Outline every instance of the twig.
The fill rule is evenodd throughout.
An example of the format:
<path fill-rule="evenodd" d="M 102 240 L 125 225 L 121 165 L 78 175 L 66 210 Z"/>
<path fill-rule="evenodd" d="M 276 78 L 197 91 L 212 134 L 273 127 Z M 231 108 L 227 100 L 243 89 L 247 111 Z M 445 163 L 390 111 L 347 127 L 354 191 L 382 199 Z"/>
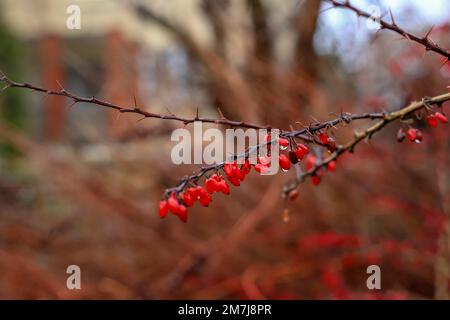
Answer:
<path fill-rule="evenodd" d="M 436 44 L 430 39 L 430 35 L 431 29 L 423 37 L 417 36 L 411 33 L 406 31 L 398 26 L 395 21 L 393 17 L 392 13 L 390 13 L 392 22 L 390 23 L 384 20 L 380 17 L 376 17 L 352 5 L 349 0 L 346 0 L 342 2 L 335 0 L 327 0 L 332 6 L 337 7 L 345 8 L 352 11 L 361 17 L 372 20 L 380 24 L 380 29 L 387 29 L 397 33 L 398 34 L 407 39 L 415 42 L 425 47 L 426 50 L 435 52 L 442 56 L 446 57 L 446 61 L 450 61 L 450 51 Z"/>

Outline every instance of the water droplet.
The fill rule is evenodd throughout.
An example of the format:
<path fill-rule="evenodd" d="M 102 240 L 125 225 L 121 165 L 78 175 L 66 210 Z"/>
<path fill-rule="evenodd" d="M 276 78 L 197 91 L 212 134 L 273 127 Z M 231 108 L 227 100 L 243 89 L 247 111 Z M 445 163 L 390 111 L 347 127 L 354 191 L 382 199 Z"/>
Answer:
<path fill-rule="evenodd" d="M 421 142 L 421 140 L 417 139 L 414 141 L 416 144 L 420 144 Z"/>
<path fill-rule="evenodd" d="M 287 172 L 290 171 L 282 168 L 282 169 L 283 172 Z"/>
<path fill-rule="evenodd" d="M 289 147 L 287 146 L 280 146 L 280 149 L 283 151 L 287 149 Z"/>

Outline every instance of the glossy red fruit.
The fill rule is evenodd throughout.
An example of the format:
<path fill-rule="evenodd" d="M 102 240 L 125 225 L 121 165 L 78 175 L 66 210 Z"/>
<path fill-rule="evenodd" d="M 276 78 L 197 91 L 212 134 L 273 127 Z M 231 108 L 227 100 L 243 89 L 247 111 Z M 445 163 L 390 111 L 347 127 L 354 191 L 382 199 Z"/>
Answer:
<path fill-rule="evenodd" d="M 186 190 L 186 193 L 190 195 L 190 196 L 194 201 L 197 200 L 198 200 L 197 189 L 195 187 L 191 187 Z"/>
<path fill-rule="evenodd" d="M 232 163 L 225 163 L 223 169 L 227 177 L 229 177 L 233 176 L 234 171 L 234 167 Z"/>
<path fill-rule="evenodd" d="M 318 136 L 321 143 L 327 145 L 328 143 L 328 138 L 329 138 L 327 134 L 324 132 L 320 132 Z"/>
<path fill-rule="evenodd" d="M 168 210 L 167 200 L 166 202 L 166 200 L 162 200 L 161 202 L 160 200 L 159 207 L 159 214 L 161 218 L 165 218 L 167 214 Z"/>
<path fill-rule="evenodd" d="M 228 185 L 225 180 L 222 180 L 218 183 L 219 187 L 219 191 L 227 195 L 231 194 L 230 193 L 230 189 Z"/>
<path fill-rule="evenodd" d="M 436 127 L 438 125 L 439 121 L 435 114 L 430 114 L 432 115 L 428 115 L 427 120 L 428 125 L 432 127 Z"/>
<path fill-rule="evenodd" d="M 259 173 L 265 173 L 269 171 L 269 167 L 266 165 L 260 164 L 256 164 L 254 167 L 255 171 L 257 171 Z"/>
<path fill-rule="evenodd" d="M 212 199 L 210 194 L 205 190 L 200 196 L 200 197 L 199 201 L 202 206 L 208 207 Z"/>
<path fill-rule="evenodd" d="M 306 164 L 305 165 L 307 171 L 308 169 L 308 171 L 314 168 L 315 164 L 316 164 L 317 158 L 313 155 L 309 155 L 306 160 Z"/>
<path fill-rule="evenodd" d="M 319 185 L 321 181 L 321 178 L 319 176 L 315 175 L 314 174 L 311 178 L 311 180 L 314 186 L 315 185 Z"/>
<path fill-rule="evenodd" d="M 279 138 L 279 145 L 282 147 L 288 147 L 289 145 L 289 140 L 284 138 Z"/>
<path fill-rule="evenodd" d="M 240 186 L 240 181 L 238 177 L 230 177 L 229 176 L 228 181 L 235 186 Z"/>
<path fill-rule="evenodd" d="M 183 205 L 179 205 L 178 209 L 176 213 L 176 214 L 182 222 L 186 223 L 188 218 L 188 212 L 187 208 Z"/>
<path fill-rule="evenodd" d="M 242 168 L 240 169 L 245 173 L 243 174 L 247 174 L 251 171 L 251 167 L 252 167 L 249 160 L 247 160 L 242 164 Z"/>
<path fill-rule="evenodd" d="M 281 154 L 279 157 L 279 164 L 282 169 L 286 171 L 289 170 L 291 165 L 289 160 L 287 156 L 285 154 Z"/>
<path fill-rule="evenodd" d="M 299 144 L 297 147 L 295 152 L 298 159 L 301 160 L 303 159 L 305 155 L 309 153 L 309 149 L 303 144 Z"/>
<path fill-rule="evenodd" d="M 172 194 L 169 198 L 167 202 L 167 206 L 168 210 L 175 214 L 178 212 L 179 204 L 179 203 L 174 194 Z"/>
<path fill-rule="evenodd" d="M 336 162 L 334 161 L 330 161 L 327 165 L 327 170 L 331 172 L 334 172 L 336 169 Z"/>
<path fill-rule="evenodd" d="M 406 135 L 409 141 L 414 142 L 416 140 L 417 136 L 417 130 L 413 128 L 409 128 L 411 129 L 408 129 Z"/>
<path fill-rule="evenodd" d="M 295 200 L 299 195 L 299 191 L 297 189 L 293 189 L 295 190 L 290 191 L 288 195 L 288 198 L 291 200 Z"/>
<path fill-rule="evenodd" d="M 187 192 L 183 192 L 181 195 L 181 197 L 185 206 L 190 207 L 194 204 L 195 199 Z"/>
<path fill-rule="evenodd" d="M 448 120 L 446 116 L 440 112 L 436 112 L 435 115 L 438 120 L 442 123 L 448 123 Z"/>
<path fill-rule="evenodd" d="M 205 181 L 205 187 L 208 192 L 211 193 L 218 191 L 218 184 L 217 180 L 211 177 Z"/>
<path fill-rule="evenodd" d="M 298 147 L 303 150 L 303 152 L 305 155 L 309 153 L 309 149 L 306 145 L 302 144 L 298 144 Z"/>

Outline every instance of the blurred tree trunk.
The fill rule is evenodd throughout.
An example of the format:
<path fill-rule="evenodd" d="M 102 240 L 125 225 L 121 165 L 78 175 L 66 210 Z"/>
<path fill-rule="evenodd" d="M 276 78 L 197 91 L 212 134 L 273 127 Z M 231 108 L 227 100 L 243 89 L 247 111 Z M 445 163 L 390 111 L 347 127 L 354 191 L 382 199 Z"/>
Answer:
<path fill-rule="evenodd" d="M 176 37 L 189 53 L 193 56 L 205 67 L 209 74 L 212 82 L 217 88 L 217 97 L 221 102 L 220 106 L 227 114 L 245 121 L 259 122 L 258 109 L 258 105 L 253 97 L 249 86 L 238 71 L 231 66 L 222 58 L 212 50 L 200 46 L 192 36 L 181 27 L 175 24 L 147 7 L 142 5 L 138 5 L 135 10 L 143 20 L 149 21 L 157 24 L 171 33 Z"/>
<path fill-rule="evenodd" d="M 314 105 L 315 97 L 317 90 L 319 59 L 315 51 L 313 42 L 319 14 L 320 12 L 321 0 L 304 0 L 299 7 L 299 11 L 296 20 L 297 37 L 293 57 L 293 75 L 292 79 L 293 89 L 293 95 L 292 110 L 290 110 L 290 116 L 298 117 L 300 108 L 304 113 L 305 107 Z M 314 113 L 318 116 L 323 116 L 323 111 L 314 109 Z"/>

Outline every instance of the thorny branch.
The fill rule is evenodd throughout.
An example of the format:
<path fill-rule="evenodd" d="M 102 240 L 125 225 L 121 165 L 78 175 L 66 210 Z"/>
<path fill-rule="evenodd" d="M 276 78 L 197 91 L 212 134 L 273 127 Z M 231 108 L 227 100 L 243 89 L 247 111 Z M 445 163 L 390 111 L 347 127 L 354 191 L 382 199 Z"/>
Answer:
<path fill-rule="evenodd" d="M 3 90 L 10 88 L 21 88 L 43 93 L 52 96 L 59 96 L 71 99 L 75 105 L 80 102 L 102 106 L 108 108 L 114 109 L 121 113 L 132 113 L 140 115 L 146 118 L 153 118 L 165 120 L 171 120 L 181 122 L 185 125 L 191 124 L 196 121 L 221 125 L 224 125 L 232 127 L 260 129 L 269 129 L 269 126 L 258 125 L 241 121 L 235 121 L 227 119 L 221 114 L 221 118 L 212 118 L 200 117 L 197 112 L 196 116 L 192 118 L 179 117 L 172 114 L 166 115 L 148 112 L 139 108 L 138 106 L 130 107 L 121 106 L 107 101 L 101 100 L 95 97 L 82 97 L 68 91 L 62 87 L 59 91 L 47 89 L 27 83 L 21 83 L 13 81 L 0 72 L 0 81 L 6 84 Z"/>
<path fill-rule="evenodd" d="M 81 102 L 114 109 L 121 113 L 132 113 L 141 115 L 145 118 L 154 118 L 164 120 L 171 120 L 181 122 L 185 125 L 190 124 L 196 121 L 204 123 L 208 123 L 219 124 L 237 128 L 265 129 L 270 130 L 271 126 L 265 126 L 239 121 L 230 120 L 226 118 L 220 112 L 220 118 L 206 118 L 198 116 L 198 111 L 194 118 L 183 118 L 172 114 L 168 115 L 164 115 L 148 112 L 137 107 L 125 107 L 93 97 L 83 97 L 75 94 L 61 87 L 59 91 L 48 89 L 27 83 L 22 83 L 11 80 L 5 74 L 1 73 L 0 81 L 6 84 L 3 90 L 10 88 L 19 88 L 43 93 L 48 95 L 65 97 L 72 100 L 74 104 Z M 342 123 L 348 124 L 354 120 L 372 119 L 378 119 L 383 118 L 383 113 L 367 113 L 358 115 L 354 115 L 347 113 L 342 113 L 340 116 L 332 120 L 320 123 L 312 123 L 306 128 L 299 130 L 294 130 L 290 131 L 280 130 L 280 137 L 289 138 L 297 138 L 307 142 L 323 146 L 314 134 L 320 131 L 332 127 Z M 196 183 L 202 177 L 209 172 L 217 171 L 222 168 L 225 162 L 221 163 L 202 167 L 199 171 L 183 178 L 176 187 L 168 189 L 164 192 L 166 196 L 173 192 L 179 193 L 190 183 Z M 261 147 L 271 142 L 262 142 L 260 145 L 249 147 L 244 154 L 232 156 L 228 161 L 249 157 L 257 151 Z"/>
<path fill-rule="evenodd" d="M 418 36 L 404 30 L 397 25 L 391 11 L 390 14 L 392 22 L 390 23 L 384 20 L 380 17 L 375 17 L 367 12 L 361 10 L 351 4 L 349 0 L 342 1 L 332 0 L 326 0 L 334 7 L 339 8 L 337 7 L 345 8 L 354 12 L 358 16 L 375 21 L 379 24 L 381 29 L 387 29 L 392 31 L 411 41 L 413 41 L 425 47 L 426 51 L 432 51 L 446 58 L 446 62 L 450 61 L 450 51 L 434 43 L 430 38 L 430 33 L 432 29 L 423 37 Z"/>
<path fill-rule="evenodd" d="M 328 121 L 313 123 L 302 130 L 280 131 L 280 137 L 286 138 L 292 140 L 299 139 L 325 147 L 317 138 L 316 134 L 341 124 L 349 124 L 353 121 L 358 120 L 371 120 L 382 119 L 380 121 L 363 132 L 355 135 L 355 139 L 345 145 L 339 145 L 333 153 L 329 157 L 315 165 L 312 169 L 297 176 L 294 181 L 283 189 L 282 195 L 285 199 L 289 192 L 297 188 L 302 181 L 306 178 L 317 174 L 320 169 L 326 167 L 328 163 L 335 160 L 345 152 L 352 152 L 355 146 L 360 142 L 367 138 L 371 138 L 374 133 L 382 129 L 384 126 L 393 121 L 404 117 L 427 106 L 435 104 L 440 104 L 450 99 L 450 94 L 445 94 L 432 98 L 425 98 L 420 102 L 415 102 L 400 110 L 388 113 L 371 113 L 357 114 L 343 113 L 334 119 Z M 164 120 L 171 120 L 181 122 L 186 125 L 198 121 L 204 123 L 209 123 L 220 124 L 232 127 L 259 129 L 266 129 L 271 130 L 270 126 L 264 126 L 238 121 L 229 120 L 221 114 L 221 117 L 216 119 L 199 117 L 198 112 L 194 118 L 184 118 L 173 115 L 164 115 L 148 112 L 137 107 L 125 107 L 92 97 L 90 98 L 79 96 L 62 88 L 58 91 L 47 89 L 27 83 L 22 83 L 16 82 L 10 79 L 5 75 L 1 73 L 0 81 L 7 85 L 4 89 L 11 88 L 19 88 L 44 93 L 48 95 L 65 97 L 73 100 L 74 104 L 81 102 L 102 106 L 108 108 L 114 109 L 122 113 L 133 113 L 141 115 L 145 118 L 154 118 Z M 274 142 L 272 141 L 266 141 L 254 146 L 250 146 L 243 154 L 230 156 L 225 162 L 201 167 L 198 171 L 186 176 L 180 180 L 177 186 L 165 190 L 164 195 L 166 198 L 173 192 L 178 194 L 191 184 L 195 185 L 203 177 L 212 172 L 216 172 L 223 168 L 225 163 L 234 161 L 238 159 L 248 159 L 257 152 L 259 148 Z"/>

